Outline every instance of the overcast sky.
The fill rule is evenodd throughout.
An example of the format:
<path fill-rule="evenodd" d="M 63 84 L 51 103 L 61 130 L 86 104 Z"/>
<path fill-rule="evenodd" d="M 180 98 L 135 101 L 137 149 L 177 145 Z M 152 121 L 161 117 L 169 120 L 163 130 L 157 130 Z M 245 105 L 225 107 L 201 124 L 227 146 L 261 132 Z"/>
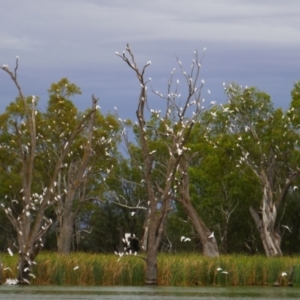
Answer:
<path fill-rule="evenodd" d="M 206 46 L 202 69 L 201 78 L 205 80 L 205 89 L 211 90 L 211 95 L 207 95 L 208 102 L 214 100 L 220 103 L 225 101 L 222 84 L 234 81 L 241 85 L 255 86 L 271 95 L 276 107 L 287 108 L 290 102 L 290 93 L 295 81 L 300 80 L 300 0 L 294 0 L 191 0 L 187 1 L 167 0 L 97 0 L 30 0 L 14 1 L 0 0 L 0 64 L 8 64 L 10 68 L 14 67 L 16 54 L 20 57 L 19 80 L 26 95 L 34 94 L 41 97 L 41 106 L 46 105 L 48 89 L 51 83 L 65 77 L 82 88 L 83 94 L 73 100 L 79 108 L 83 109 L 89 106 L 92 92 L 100 99 L 100 105 L 105 113 L 114 110 L 114 106 L 118 106 L 119 114 L 125 117 L 132 116 L 136 109 L 139 87 L 135 75 L 114 52 L 122 52 L 128 42 L 141 66 L 149 60 L 153 63 L 147 70 L 147 76 L 151 77 L 153 88 L 163 93 L 171 70 L 176 66 L 175 54 L 179 57 L 188 71 L 195 48 L 201 53 Z M 1 95 L 0 112 L 16 97 L 16 91 L 5 72 L 0 72 L 0 85 Z"/>

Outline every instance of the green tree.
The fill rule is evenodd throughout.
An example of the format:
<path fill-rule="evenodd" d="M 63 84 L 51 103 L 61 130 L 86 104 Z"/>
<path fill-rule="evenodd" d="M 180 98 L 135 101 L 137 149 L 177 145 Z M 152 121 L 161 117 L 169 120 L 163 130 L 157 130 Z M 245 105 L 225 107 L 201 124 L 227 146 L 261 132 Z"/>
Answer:
<path fill-rule="evenodd" d="M 54 197 L 56 200 L 54 207 L 57 218 L 57 245 L 59 253 L 70 253 L 72 238 L 77 235 L 74 231 L 75 225 L 75 221 L 83 206 L 89 201 L 98 199 L 101 192 L 101 187 L 107 169 L 111 169 L 113 164 L 117 141 L 118 122 L 112 115 L 103 116 L 97 109 L 92 116 L 90 123 L 84 125 L 81 131 L 74 141 L 67 156 L 63 162 L 63 166 L 60 170 L 54 191 Z M 70 98 L 75 95 L 80 93 L 80 89 L 65 78 L 52 85 L 49 91 L 50 98 L 45 116 L 45 122 L 44 126 L 46 133 L 48 128 L 51 128 L 50 136 L 47 134 L 47 153 L 51 162 L 55 162 L 57 149 L 62 149 L 70 135 L 77 126 L 84 115 L 89 114 L 89 110 L 83 113 L 78 113 Z M 94 110 L 98 101 L 94 98 Z"/>
<path fill-rule="evenodd" d="M 62 168 L 64 160 L 67 156 L 73 143 L 86 125 L 91 123 L 96 109 L 96 99 L 93 97 L 93 105 L 91 110 L 84 116 L 82 116 L 72 131 L 64 141 L 64 145 L 56 153 L 56 160 L 51 169 L 48 182 L 43 182 L 43 188 L 36 185 L 38 181 L 34 181 L 36 164 L 39 164 L 37 160 L 37 154 L 40 144 L 44 142 L 38 135 L 41 116 L 37 108 L 37 99 L 35 96 L 25 97 L 20 86 L 17 78 L 18 62 L 18 57 L 14 71 L 12 71 L 5 65 L 0 68 L 8 74 L 16 87 L 19 95 L 15 103 L 11 104 L 7 109 L 7 132 L 10 134 L 11 140 L 15 145 L 13 149 L 8 148 L 15 157 L 16 161 L 13 166 L 18 166 L 21 176 L 21 189 L 15 199 L 11 199 L 11 204 L 2 204 L 2 207 L 14 229 L 17 237 L 17 245 L 19 254 L 18 279 L 20 284 L 29 283 L 30 276 L 33 262 L 40 248 L 42 239 L 49 229 L 52 224 L 52 219 L 46 217 L 46 212 L 51 205 L 57 201 L 53 195 L 60 169 Z M 18 209 L 13 208 L 16 203 L 18 205 Z"/>
<path fill-rule="evenodd" d="M 222 252 L 226 253 L 234 251 L 241 251 L 245 246 L 249 231 L 247 219 L 238 217 L 247 214 L 250 204 L 255 203 L 260 194 L 255 194 L 257 181 L 252 178 L 250 170 L 239 165 L 240 153 L 235 150 L 236 145 L 238 141 L 238 136 L 227 132 L 226 127 L 226 122 L 227 118 L 222 114 L 218 106 L 215 106 L 203 114 L 202 123 L 205 133 L 199 131 L 195 133 L 191 142 L 191 147 L 195 147 L 200 155 L 191 161 L 189 170 L 192 200 L 193 204 L 205 223 L 209 228 L 213 229 L 218 240 Z M 244 171 L 244 176 L 240 176 L 241 171 Z"/>
<path fill-rule="evenodd" d="M 261 198 L 259 208 L 255 208 L 251 204 L 250 211 L 260 236 L 265 252 L 267 256 L 282 255 L 281 246 L 280 219 L 278 216 L 278 212 L 284 204 L 286 200 L 291 186 L 299 175 L 298 161 L 298 152 L 295 150 L 294 145 L 296 138 L 294 131 L 290 127 L 291 124 L 281 109 L 275 110 L 268 95 L 254 88 L 242 88 L 234 84 L 227 87 L 226 91 L 228 99 L 228 104 L 222 109 L 222 113 L 227 115 L 227 131 L 237 135 L 237 143 L 235 148 L 240 157 L 238 164 L 246 166 L 251 170 L 253 175 L 259 183 L 258 187 L 261 192 Z"/>

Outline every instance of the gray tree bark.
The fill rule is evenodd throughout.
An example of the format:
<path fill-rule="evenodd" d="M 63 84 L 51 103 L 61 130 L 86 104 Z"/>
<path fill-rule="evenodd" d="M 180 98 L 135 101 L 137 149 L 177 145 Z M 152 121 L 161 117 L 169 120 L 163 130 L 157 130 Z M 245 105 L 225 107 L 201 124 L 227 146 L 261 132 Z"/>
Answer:
<path fill-rule="evenodd" d="M 178 181 L 179 197 L 174 199 L 179 202 L 183 207 L 200 239 L 203 248 L 202 252 L 204 256 L 213 257 L 219 257 L 219 252 L 217 242 L 214 236 L 210 237 L 212 233 L 207 227 L 195 209 L 192 203 L 189 190 L 188 159 L 184 158 L 179 162 L 179 167 L 180 173 L 182 177 Z"/>
<path fill-rule="evenodd" d="M 281 236 L 279 228 L 279 224 L 276 224 L 277 218 L 277 213 L 278 209 L 284 200 L 287 194 L 289 188 L 294 181 L 299 175 L 299 170 L 292 172 L 286 180 L 285 184 L 278 196 L 274 199 L 275 192 L 266 173 L 262 169 L 260 178 L 263 185 L 263 193 L 261 203 L 261 209 L 259 213 L 250 206 L 250 212 L 254 220 L 255 224 L 260 236 L 264 249 L 267 256 L 282 256 L 281 245 Z M 269 174 L 270 177 L 274 174 Z"/>

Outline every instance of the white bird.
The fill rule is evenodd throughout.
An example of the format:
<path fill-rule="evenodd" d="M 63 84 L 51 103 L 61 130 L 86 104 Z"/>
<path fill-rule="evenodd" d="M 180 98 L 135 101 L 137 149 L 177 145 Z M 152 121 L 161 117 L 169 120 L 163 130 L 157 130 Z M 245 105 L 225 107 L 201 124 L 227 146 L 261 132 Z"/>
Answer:
<path fill-rule="evenodd" d="M 23 277 L 23 281 L 30 285 L 30 284 L 29 280 L 28 280 L 24 278 Z"/>
<path fill-rule="evenodd" d="M 179 156 L 183 154 L 183 150 L 181 149 L 177 149 L 177 153 Z"/>
<path fill-rule="evenodd" d="M 214 232 L 212 232 L 208 237 L 208 239 L 210 239 L 214 238 Z"/>
<path fill-rule="evenodd" d="M 229 274 L 229 272 L 225 271 L 220 272 L 223 274 Z"/>
<path fill-rule="evenodd" d="M 126 233 L 124 234 L 125 240 L 125 241 L 129 243 L 129 239 L 131 238 L 131 233 Z"/>
<path fill-rule="evenodd" d="M 13 279 L 7 278 L 5 284 L 10 285 L 16 285 L 18 283 L 18 279 Z"/>
<path fill-rule="evenodd" d="M 286 225 L 282 225 L 282 227 L 286 228 L 290 233 L 292 232 L 290 228 Z"/>
<path fill-rule="evenodd" d="M 131 212 L 131 216 L 134 216 L 136 212 L 132 211 L 134 212 Z"/>
<path fill-rule="evenodd" d="M 78 270 L 79 268 L 79 266 L 76 266 L 72 269 L 74 270 Z"/>
<path fill-rule="evenodd" d="M 181 236 L 181 240 L 180 238 L 181 242 L 185 239 L 185 236 Z"/>
<path fill-rule="evenodd" d="M 286 272 L 282 272 L 281 275 L 283 277 L 287 276 L 287 273 Z"/>
<path fill-rule="evenodd" d="M 218 267 L 217 270 L 218 272 L 223 270 L 221 269 L 223 268 Z"/>
<path fill-rule="evenodd" d="M 7 248 L 7 250 L 10 256 L 13 256 L 13 253 L 10 248 Z"/>

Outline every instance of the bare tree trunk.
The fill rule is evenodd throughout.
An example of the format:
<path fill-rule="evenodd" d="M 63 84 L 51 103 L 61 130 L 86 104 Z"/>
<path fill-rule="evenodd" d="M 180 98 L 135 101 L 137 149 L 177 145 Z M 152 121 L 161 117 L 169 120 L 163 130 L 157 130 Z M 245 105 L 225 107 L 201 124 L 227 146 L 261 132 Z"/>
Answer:
<path fill-rule="evenodd" d="M 263 220 L 259 218 L 259 216 L 255 210 L 251 207 L 250 206 L 250 211 L 260 235 L 261 240 L 263 244 L 264 249 L 267 256 L 280 256 L 282 255 L 281 246 L 281 237 L 279 233 L 273 228 L 272 228 L 268 218 L 266 215 L 263 222 Z"/>
<path fill-rule="evenodd" d="M 219 252 L 217 242 L 214 235 L 207 227 L 202 220 L 195 209 L 192 203 L 190 196 L 189 189 L 188 160 L 184 158 L 180 161 L 179 168 L 180 172 L 182 176 L 179 181 L 179 196 L 180 197 L 176 198 L 177 202 L 181 203 L 199 237 L 202 244 L 203 254 L 204 256 L 213 257 L 219 257 Z"/>
<path fill-rule="evenodd" d="M 279 206 L 284 199 L 287 193 L 289 187 L 298 175 L 299 172 L 296 172 L 289 177 L 286 181 L 285 185 L 276 201 L 273 201 L 273 190 L 269 180 L 267 176 L 262 169 L 260 179 L 264 186 L 262 199 L 261 204 L 262 202 L 261 212 L 260 210 L 261 216 L 250 206 L 250 212 L 255 222 L 256 228 L 258 229 L 263 245 L 265 252 L 267 256 L 282 256 L 281 245 L 281 237 L 279 229 L 276 227 L 277 211 Z"/>
<path fill-rule="evenodd" d="M 30 264 L 29 266 L 28 260 L 25 254 L 24 253 L 20 253 L 19 257 L 18 270 L 19 268 L 18 277 L 18 282 L 22 284 L 24 283 L 26 284 L 28 280 L 29 283 L 29 270 Z"/>
<path fill-rule="evenodd" d="M 73 225 L 74 221 L 70 217 L 68 218 L 64 218 L 64 220 L 63 224 L 60 228 L 59 230 L 59 234 L 57 238 L 57 243 L 58 253 L 65 254 L 67 254 L 71 252 L 71 245 L 73 233 Z"/>
<path fill-rule="evenodd" d="M 223 231 L 222 229 L 223 234 L 221 236 L 221 242 L 222 252 L 223 254 L 227 254 L 228 252 L 229 247 L 228 242 L 228 233 L 229 223 L 227 219 L 225 223 L 223 226 Z"/>
<path fill-rule="evenodd" d="M 147 251 L 148 245 L 148 237 L 150 222 L 150 215 L 148 210 L 147 215 L 147 216 L 144 222 L 143 231 L 143 236 L 140 243 L 141 247 L 144 251 Z"/>
<path fill-rule="evenodd" d="M 207 238 L 211 235 L 211 232 L 206 226 L 199 216 L 192 204 L 182 201 L 184 202 L 181 202 L 185 211 L 189 217 L 190 220 L 201 241 L 203 250 L 202 249 L 203 253 L 204 256 L 213 257 L 217 257 L 219 256 L 219 252 L 217 242 L 214 236 L 214 234 L 211 238 Z"/>
<path fill-rule="evenodd" d="M 264 188 L 263 198 L 262 201 L 263 205 L 260 218 L 258 214 L 251 206 L 250 208 L 250 212 L 254 220 L 262 241 L 265 252 L 267 256 L 282 256 L 281 245 L 281 237 L 279 231 L 275 229 L 275 224 L 277 213 L 276 205 L 269 201 L 268 188 L 266 185 Z"/>
<path fill-rule="evenodd" d="M 164 226 L 166 219 L 170 206 L 170 200 L 168 196 L 164 194 L 163 198 L 167 197 L 165 200 L 161 200 L 161 206 L 159 210 L 157 207 L 157 203 L 152 189 L 149 189 L 149 197 L 151 205 L 149 216 L 149 221 L 147 241 L 146 258 L 146 274 L 145 283 L 151 285 L 157 284 L 157 259 L 158 251 L 164 230 Z"/>
<path fill-rule="evenodd" d="M 61 212 L 58 219 L 58 230 L 57 243 L 58 253 L 67 254 L 71 252 L 71 245 L 73 233 L 73 227 L 75 219 L 75 215 L 72 210 L 72 206 L 74 199 L 75 195 L 75 191 L 71 179 L 72 174 L 73 176 L 74 168 L 72 163 L 70 166 L 68 178 L 69 177 L 69 181 L 70 180 L 67 192 L 65 196 L 61 198 L 58 204 Z"/>
<path fill-rule="evenodd" d="M 18 280 L 19 284 L 29 284 L 30 282 L 30 276 L 32 273 L 32 268 L 34 260 L 38 254 L 39 250 L 41 249 L 41 245 L 36 245 L 33 249 L 29 249 L 26 253 L 23 252 L 19 253 L 18 268 L 19 269 L 18 274 Z"/>
<path fill-rule="evenodd" d="M 145 283 L 149 285 L 156 285 L 157 283 L 157 251 L 151 243 L 151 245 L 149 244 L 147 251 L 146 270 L 146 272 L 145 277 L 146 275 Z"/>
<path fill-rule="evenodd" d="M 146 266 L 145 283 L 149 285 L 153 285 L 157 284 L 157 262 L 158 248 L 159 244 L 157 243 L 156 230 L 157 230 L 156 226 L 152 226 L 157 222 L 151 222 L 150 220 L 148 229 L 147 246 L 147 251 Z M 150 213 L 150 217 L 152 217 L 152 219 L 154 215 Z"/>

